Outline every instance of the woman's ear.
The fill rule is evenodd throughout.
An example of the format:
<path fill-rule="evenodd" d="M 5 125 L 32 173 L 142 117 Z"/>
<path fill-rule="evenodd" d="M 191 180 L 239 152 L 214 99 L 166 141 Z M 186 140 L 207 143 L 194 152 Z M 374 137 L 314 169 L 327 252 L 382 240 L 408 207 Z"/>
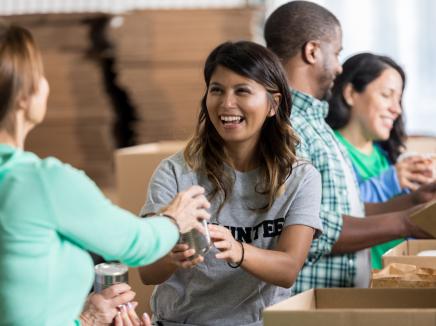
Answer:
<path fill-rule="evenodd" d="M 272 94 L 272 96 L 273 99 L 272 104 L 268 113 L 268 117 L 272 117 L 272 116 L 276 115 L 277 111 L 281 101 L 281 94 L 280 93 L 276 93 Z"/>
<path fill-rule="evenodd" d="M 17 98 L 16 107 L 17 110 L 27 110 L 30 104 L 30 99 L 21 95 L 20 94 Z"/>
<path fill-rule="evenodd" d="M 349 83 L 344 87 L 343 92 L 343 97 L 346 103 L 349 107 L 352 107 L 354 104 L 354 96 L 355 92 L 354 88 L 351 83 Z"/>
<path fill-rule="evenodd" d="M 308 41 L 303 47 L 302 56 L 303 54 L 303 60 L 308 63 L 311 64 L 315 64 L 318 58 L 318 53 L 320 49 L 320 42 L 315 40 L 311 40 L 313 41 Z"/>

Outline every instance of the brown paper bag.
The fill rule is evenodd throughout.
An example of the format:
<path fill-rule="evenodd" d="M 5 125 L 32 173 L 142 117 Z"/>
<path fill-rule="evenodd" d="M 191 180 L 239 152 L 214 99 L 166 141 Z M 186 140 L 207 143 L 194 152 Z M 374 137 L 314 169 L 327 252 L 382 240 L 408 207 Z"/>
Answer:
<path fill-rule="evenodd" d="M 426 268 L 419 268 L 414 265 L 391 263 L 386 267 L 379 271 L 373 272 L 371 284 L 371 288 L 429 288 L 436 287 L 436 269 Z"/>

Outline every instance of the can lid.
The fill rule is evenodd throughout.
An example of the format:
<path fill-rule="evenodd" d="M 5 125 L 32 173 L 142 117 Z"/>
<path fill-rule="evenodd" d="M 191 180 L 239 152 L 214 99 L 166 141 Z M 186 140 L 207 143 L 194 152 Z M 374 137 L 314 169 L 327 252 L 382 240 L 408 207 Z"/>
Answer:
<path fill-rule="evenodd" d="M 120 263 L 102 263 L 95 266 L 95 271 L 96 275 L 100 275 L 104 276 L 108 275 L 113 276 L 121 275 L 125 274 L 128 270 L 128 267 Z"/>

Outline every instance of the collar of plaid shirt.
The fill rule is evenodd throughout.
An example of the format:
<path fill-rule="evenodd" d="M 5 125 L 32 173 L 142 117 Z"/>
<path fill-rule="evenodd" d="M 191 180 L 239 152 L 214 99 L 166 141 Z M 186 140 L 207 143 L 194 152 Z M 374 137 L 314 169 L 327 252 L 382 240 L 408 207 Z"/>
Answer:
<path fill-rule="evenodd" d="M 297 114 L 315 120 L 320 120 L 324 121 L 328 113 L 329 106 L 327 102 L 319 100 L 310 95 L 295 90 L 291 90 L 292 96 L 292 106 L 293 114 Z"/>

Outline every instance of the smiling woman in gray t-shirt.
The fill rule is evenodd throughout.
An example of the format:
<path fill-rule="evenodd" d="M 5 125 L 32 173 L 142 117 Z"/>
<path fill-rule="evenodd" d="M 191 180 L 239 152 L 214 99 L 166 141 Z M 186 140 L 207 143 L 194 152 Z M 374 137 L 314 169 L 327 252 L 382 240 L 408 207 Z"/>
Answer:
<path fill-rule="evenodd" d="M 141 268 L 141 276 L 145 284 L 158 284 L 152 297 L 153 321 L 159 325 L 262 325 L 262 312 L 264 308 L 289 297 L 290 290 L 306 258 L 312 240 L 321 230 L 319 211 L 321 196 L 320 174 L 310 164 L 298 161 L 295 155 L 296 138 L 289 122 L 291 100 L 285 75 L 277 58 L 265 48 L 252 42 L 228 42 L 217 47 L 208 57 L 204 71 L 207 90 L 202 102 L 202 107 L 196 133 L 183 152 L 178 153 L 163 161 L 155 172 L 150 185 L 147 201 L 141 213 L 160 210 L 179 192 L 194 184 L 203 185 L 212 205 L 209 211 L 212 215 L 209 231 L 215 247 L 203 258 L 189 259 L 194 253 L 182 245 L 177 245 L 171 254 L 152 265 Z"/>

